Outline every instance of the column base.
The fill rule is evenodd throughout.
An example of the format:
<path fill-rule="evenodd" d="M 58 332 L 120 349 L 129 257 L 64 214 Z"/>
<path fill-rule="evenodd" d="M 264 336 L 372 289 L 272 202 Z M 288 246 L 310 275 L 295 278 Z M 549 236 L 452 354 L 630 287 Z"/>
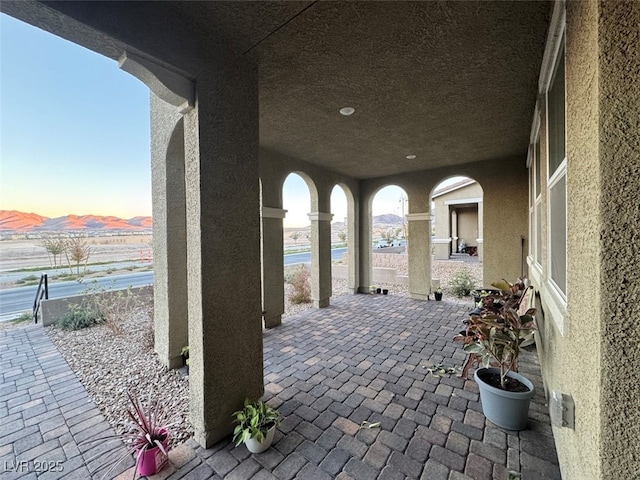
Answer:
<path fill-rule="evenodd" d="M 194 431 L 194 439 L 202 448 L 207 449 L 212 447 L 221 440 L 228 436 L 233 431 L 232 427 L 228 432 L 220 432 L 206 431 L 200 430 L 196 428 Z"/>
<path fill-rule="evenodd" d="M 268 329 L 276 327 L 282 324 L 281 314 L 273 314 L 269 315 L 265 314 L 263 317 L 264 321 L 264 327 Z"/>
<path fill-rule="evenodd" d="M 178 355 L 180 356 L 174 357 L 169 359 L 169 363 L 168 368 L 171 369 L 181 368 L 183 366 L 183 362 L 182 355 Z"/>
<path fill-rule="evenodd" d="M 410 294 L 410 298 L 418 300 L 428 301 L 429 299 L 429 294 L 411 293 Z"/>
<path fill-rule="evenodd" d="M 325 308 L 329 306 L 330 304 L 330 298 L 325 298 L 327 299 L 317 300 L 313 300 L 313 304 L 314 308 Z"/>

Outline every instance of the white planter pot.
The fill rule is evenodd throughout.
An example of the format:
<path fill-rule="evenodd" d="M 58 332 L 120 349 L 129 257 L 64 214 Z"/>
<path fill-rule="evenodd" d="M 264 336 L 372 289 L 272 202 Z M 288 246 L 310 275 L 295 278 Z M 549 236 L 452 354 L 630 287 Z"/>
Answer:
<path fill-rule="evenodd" d="M 245 441 L 245 444 L 248 450 L 252 453 L 260 453 L 268 449 L 273 441 L 274 436 L 276 427 L 274 426 L 269 429 L 265 437 L 262 442 L 257 441 L 255 438 L 251 438 Z"/>
<path fill-rule="evenodd" d="M 479 378 L 478 374 L 485 370 L 500 372 L 498 368 L 480 368 L 473 374 L 479 388 L 483 412 L 486 418 L 498 426 L 508 430 L 521 430 L 526 427 L 528 419 L 528 413 L 530 401 L 535 392 L 532 382 L 522 375 L 510 371 L 507 376 L 517 379 L 529 388 L 529 392 L 512 392 L 503 390 L 489 385 Z"/>

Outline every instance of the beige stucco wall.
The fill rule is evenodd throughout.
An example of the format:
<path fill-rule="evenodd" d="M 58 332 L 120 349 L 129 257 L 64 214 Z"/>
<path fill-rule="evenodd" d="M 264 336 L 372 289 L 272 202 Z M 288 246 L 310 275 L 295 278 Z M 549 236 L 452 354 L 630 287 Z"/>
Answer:
<path fill-rule="evenodd" d="M 457 208 L 458 226 L 458 244 L 462 241 L 468 246 L 477 246 L 477 239 L 479 238 L 478 231 L 478 214 L 477 207 L 470 207 L 466 208 Z"/>
<path fill-rule="evenodd" d="M 640 233 L 639 131 L 640 103 L 638 84 L 640 76 L 640 3 L 632 1 L 594 2 L 570 1 L 567 5 L 566 46 L 567 134 L 568 274 L 566 315 L 545 291 L 545 272 L 533 276 L 542 292 L 544 313 L 539 350 L 546 388 L 571 395 L 575 403 L 575 429 L 553 427 L 563 479 L 590 479 L 636 478 L 640 466 L 640 328 L 634 319 L 640 312 L 640 287 L 637 264 Z M 547 202 L 544 186 L 547 165 L 543 161 L 543 213 Z M 543 114 L 541 135 L 542 151 L 546 150 Z M 546 265 L 547 251 L 543 241 L 542 265 Z M 548 233 L 543 226 L 543 240 Z"/>
<path fill-rule="evenodd" d="M 496 280 L 502 278 L 513 280 L 521 274 L 524 261 L 522 243 L 524 238 L 524 253 L 528 248 L 528 205 L 528 186 L 525 151 L 521 157 L 477 162 L 451 167 L 428 170 L 406 174 L 363 180 L 360 185 L 361 203 L 365 205 L 378 189 L 388 185 L 397 185 L 405 189 L 408 196 L 410 213 L 423 213 L 429 211 L 429 198 L 434 187 L 443 180 L 455 176 L 466 176 L 477 181 L 483 193 L 483 236 L 484 240 L 483 283 L 487 285 Z M 413 239 L 409 238 L 410 246 Z"/>
<path fill-rule="evenodd" d="M 600 136 L 599 146 L 602 199 L 600 206 L 602 222 L 600 235 L 602 252 L 600 309 L 602 361 L 601 378 L 602 444 L 606 447 L 601 449 L 602 478 L 627 478 L 640 475 L 640 325 L 636 320 L 640 315 L 639 247 L 640 233 L 640 1 L 613 2 L 605 1 L 600 2 L 599 31 L 599 80 Z"/>
<path fill-rule="evenodd" d="M 481 187 L 477 182 L 446 193 L 433 198 L 434 210 L 434 236 L 436 240 L 434 247 L 435 253 L 435 257 L 439 259 L 448 259 L 450 252 L 456 252 L 457 246 L 453 242 L 446 244 L 440 242 L 444 239 L 450 239 L 453 235 L 451 221 L 451 208 L 456 208 L 455 205 L 449 206 L 446 202 L 459 201 L 467 199 L 473 200 L 482 199 L 483 192 Z M 479 208 L 474 208 L 474 215 L 466 216 L 467 210 L 457 209 L 463 212 L 463 218 L 458 218 L 458 231 L 456 237 L 464 239 L 466 244 L 470 246 L 478 246 L 477 238 L 482 238 L 481 229 L 478 220 Z"/>

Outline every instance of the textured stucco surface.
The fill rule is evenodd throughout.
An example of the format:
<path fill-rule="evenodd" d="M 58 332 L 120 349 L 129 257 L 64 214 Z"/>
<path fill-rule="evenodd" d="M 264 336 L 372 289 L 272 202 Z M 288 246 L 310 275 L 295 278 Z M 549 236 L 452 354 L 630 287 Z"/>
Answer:
<path fill-rule="evenodd" d="M 191 411 L 197 442 L 208 447 L 229 433 L 233 428 L 228 419 L 245 397 L 258 398 L 263 394 L 262 373 L 262 350 L 258 153 L 258 115 L 257 72 L 255 66 L 248 62 L 237 61 L 232 63 L 212 62 L 200 67 L 196 109 L 185 116 L 186 162 L 189 322 L 191 373 L 190 385 Z"/>
<path fill-rule="evenodd" d="M 640 229 L 640 2 L 630 0 L 613 2 L 601 1 L 599 5 L 599 80 L 600 138 L 599 143 L 602 202 L 601 246 L 602 250 L 601 281 L 602 368 L 601 377 L 602 479 L 639 476 L 640 464 L 640 324 L 634 320 L 640 317 L 640 270 L 638 266 Z"/>
<path fill-rule="evenodd" d="M 568 249 L 567 316 L 554 315 L 552 295 L 543 296 L 540 315 L 545 314 L 544 322 L 539 323 L 541 341 L 538 348 L 547 390 L 571 395 L 575 403 L 575 429 L 553 427 L 562 473 L 567 478 L 601 478 L 598 453 L 603 446 L 600 432 L 601 352 L 600 277 L 601 249 L 599 243 L 600 231 L 600 190 L 598 126 L 598 50 L 597 5 L 593 2 L 570 2 L 567 6 L 566 45 L 567 161 L 567 222 Z M 546 115 L 542 112 L 540 137 L 543 156 L 541 168 L 542 183 L 543 239 L 547 238 L 547 219 Z M 545 241 L 543 241 L 542 264 L 546 266 L 548 255 Z M 541 278 L 535 287 L 545 289 L 545 279 Z M 563 325 L 563 336 L 557 324 Z"/>
<path fill-rule="evenodd" d="M 260 62 L 260 142 L 265 148 L 357 178 L 367 178 L 521 154 L 527 143 L 549 11 L 547 1 L 514 2 L 469 0 L 396 2 L 363 1 L 325 2 L 49 2 L 52 7 L 119 39 L 89 31 L 80 25 L 68 30 L 61 19 L 44 26 L 115 59 L 122 53 L 121 43 L 137 46 L 137 52 L 145 52 L 197 76 L 192 66 L 203 57 L 225 53 L 255 57 Z M 13 2 L 2 2 L 2 8 L 38 23 L 32 7 Z M 340 117 L 338 109 L 348 105 L 357 109 L 351 117 Z"/>
<path fill-rule="evenodd" d="M 463 214 L 464 219 L 457 218 L 457 232 L 453 231 L 455 226 L 450 215 L 450 209 L 460 209 L 454 205 L 451 206 L 444 204 L 449 201 L 468 199 L 482 199 L 483 192 L 479 184 L 474 184 L 465 186 L 453 191 L 434 197 L 434 235 L 436 239 L 446 239 L 456 236 L 460 239 L 464 239 L 467 245 L 477 246 L 477 239 L 482 237 L 482 231 L 481 226 L 478 221 L 478 216 L 480 212 L 476 201 L 472 211 L 465 210 Z M 448 259 L 451 252 L 457 251 L 457 246 L 453 241 L 447 244 L 441 243 L 434 245 L 435 257 L 438 259 Z M 464 214 L 472 214 L 467 216 Z"/>
<path fill-rule="evenodd" d="M 354 292 L 358 283 L 360 252 L 356 239 L 360 228 L 359 221 L 357 197 L 360 188 L 357 181 L 338 173 L 265 149 L 260 149 L 260 159 L 259 172 L 262 189 L 262 203 L 264 207 L 283 209 L 282 189 L 287 176 L 294 172 L 302 177 L 309 188 L 311 213 L 331 214 L 331 193 L 336 184 L 342 188 L 347 199 L 348 217 L 347 234 L 350 247 L 353 252 L 349 257 L 348 264 L 349 287 Z M 331 295 L 330 222 L 325 220 L 312 221 L 312 274 L 311 283 L 313 300 L 319 305 L 326 306 Z M 273 243 L 282 244 L 282 227 L 280 223 L 280 234 L 273 226 L 263 231 L 263 243 L 268 246 L 262 251 L 269 264 L 282 263 L 282 247 L 276 248 Z M 273 298 L 266 299 L 267 289 L 274 295 L 279 295 L 279 287 L 265 286 L 265 308 L 270 302 L 280 302 Z M 265 272 L 265 282 L 276 282 L 278 278 L 283 278 L 283 273 Z M 323 239 L 321 243 L 314 240 Z"/>
<path fill-rule="evenodd" d="M 567 3 L 566 50 L 567 130 L 568 275 L 566 316 L 555 316 L 551 298 L 543 299 L 542 307 L 546 315 L 542 327 L 541 361 L 546 388 L 571 395 L 575 403 L 575 429 L 553 428 L 563 478 L 591 478 L 596 479 L 635 478 L 640 468 L 640 341 L 640 329 L 634 320 L 640 312 L 640 284 L 638 280 L 637 245 L 640 234 L 640 137 L 640 99 L 638 85 L 640 74 L 640 3 L 632 1 L 572 2 Z M 547 258 L 546 247 L 543 251 L 543 266 Z M 548 201 L 543 193 L 543 206 Z M 543 163 L 543 179 L 547 169 Z M 561 335 L 558 325 L 565 331 Z"/>
<path fill-rule="evenodd" d="M 457 175 L 469 177 L 477 181 L 483 192 L 483 283 L 487 285 L 494 281 L 502 278 L 513 280 L 521 274 L 523 260 L 522 239 L 525 238 L 524 251 L 528 249 L 528 223 L 527 216 L 528 186 L 526 160 L 524 156 L 468 164 L 366 180 L 361 181 L 361 205 L 366 205 L 378 189 L 387 185 L 398 185 L 406 190 L 410 214 L 428 212 L 429 198 L 434 187 L 446 178 Z M 426 285 L 430 285 L 430 270 L 429 277 L 421 280 Z M 430 249 L 425 240 L 425 247 Z M 419 249 L 415 254 L 421 254 Z M 429 238 L 430 234 L 424 237 Z"/>
<path fill-rule="evenodd" d="M 187 249 L 186 236 L 186 197 L 184 177 L 185 166 L 184 151 L 184 125 L 182 117 L 174 106 L 170 105 L 151 94 L 150 98 L 152 123 L 154 127 L 151 132 L 151 165 L 154 242 L 153 248 L 154 258 L 154 312 L 155 350 L 163 363 L 171 369 L 180 365 L 182 361 L 180 356 L 182 347 L 189 344 L 188 334 L 187 280 L 186 273 Z"/>

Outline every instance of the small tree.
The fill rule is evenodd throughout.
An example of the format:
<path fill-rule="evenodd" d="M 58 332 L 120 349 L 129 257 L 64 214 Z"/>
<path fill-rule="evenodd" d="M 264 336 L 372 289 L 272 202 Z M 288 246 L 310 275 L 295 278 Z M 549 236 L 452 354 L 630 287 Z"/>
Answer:
<path fill-rule="evenodd" d="M 403 230 L 400 228 L 390 228 L 381 232 L 381 236 L 384 241 L 389 245 L 395 241 L 398 237 L 400 233 Z"/>
<path fill-rule="evenodd" d="M 347 234 L 345 230 L 341 230 L 337 235 L 340 241 L 342 242 L 346 242 L 347 236 Z"/>
<path fill-rule="evenodd" d="M 300 237 L 300 232 L 295 231 L 290 234 L 290 238 L 294 240 L 295 243 L 297 243 L 297 241 Z"/>
<path fill-rule="evenodd" d="M 75 265 L 77 270 L 77 275 L 80 275 L 80 265 L 84 262 L 84 272 L 86 269 L 86 265 L 90 256 L 91 248 L 86 240 L 80 237 L 73 237 L 68 239 L 65 245 L 66 247 L 64 251 L 71 271 L 73 274 L 72 261 Z"/>
<path fill-rule="evenodd" d="M 57 267 L 57 257 L 61 255 L 65 252 L 66 245 L 63 239 L 57 238 L 46 238 L 44 242 L 44 247 L 47 251 L 53 258 L 53 267 Z"/>

